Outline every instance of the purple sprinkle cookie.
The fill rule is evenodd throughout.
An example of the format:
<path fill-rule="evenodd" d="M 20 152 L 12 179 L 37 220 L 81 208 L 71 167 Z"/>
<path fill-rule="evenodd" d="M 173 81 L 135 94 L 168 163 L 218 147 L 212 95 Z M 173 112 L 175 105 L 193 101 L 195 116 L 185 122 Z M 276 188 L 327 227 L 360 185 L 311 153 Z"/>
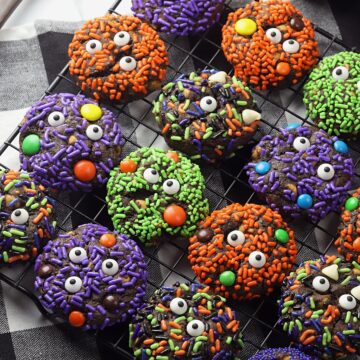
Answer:
<path fill-rule="evenodd" d="M 220 19 L 220 15 L 224 5 L 225 0 L 133 0 L 132 10 L 135 16 L 145 21 L 150 23 L 159 31 L 168 34 L 173 34 L 183 36 L 187 36 L 196 33 L 204 32 Z"/>
<path fill-rule="evenodd" d="M 347 144 L 336 137 L 330 136 L 323 131 L 308 127 L 293 127 L 281 130 L 277 135 L 267 135 L 263 137 L 258 145 L 253 149 L 252 160 L 246 167 L 250 185 L 257 193 L 264 197 L 271 208 L 295 218 L 304 215 L 308 217 L 315 222 L 325 217 L 329 212 L 337 210 L 341 205 L 351 187 L 351 181 L 354 171 L 354 165 Z"/>
<path fill-rule="evenodd" d="M 309 356 L 304 354 L 304 353 L 297 349 L 291 348 L 271 348 L 264 350 L 260 351 L 249 359 L 250 360 L 291 360 L 310 360 L 313 358 Z"/>
<path fill-rule="evenodd" d="M 20 129 L 20 154 L 21 168 L 29 172 L 34 179 L 39 181 L 44 185 L 52 189 L 70 191 L 91 191 L 95 188 L 104 185 L 107 181 L 110 170 L 119 163 L 124 141 L 120 127 L 114 114 L 105 108 L 101 107 L 95 102 L 83 96 L 63 93 L 47 96 L 33 105 L 25 116 Z"/>
<path fill-rule="evenodd" d="M 124 235 L 115 232 L 111 232 L 105 227 L 93 224 L 85 224 L 68 233 L 60 235 L 57 239 L 49 242 L 45 247 L 42 254 L 36 259 L 35 268 L 36 275 L 35 286 L 40 294 L 39 298 L 44 307 L 67 319 L 70 325 L 86 330 L 93 329 L 102 329 L 113 324 L 125 321 L 133 316 L 137 309 L 141 308 L 146 289 L 147 270 L 144 256 L 135 242 Z"/>

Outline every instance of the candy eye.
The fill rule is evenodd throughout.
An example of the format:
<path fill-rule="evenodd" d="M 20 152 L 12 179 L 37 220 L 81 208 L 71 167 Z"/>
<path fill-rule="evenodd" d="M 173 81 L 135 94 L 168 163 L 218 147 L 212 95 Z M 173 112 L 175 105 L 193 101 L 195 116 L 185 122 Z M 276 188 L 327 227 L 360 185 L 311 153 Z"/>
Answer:
<path fill-rule="evenodd" d="M 347 80 L 349 76 L 349 72 L 347 68 L 343 66 L 337 66 L 332 72 L 332 77 L 336 80 Z"/>
<path fill-rule="evenodd" d="M 27 222 L 29 218 L 29 214 L 27 210 L 23 209 L 17 209 L 12 212 L 10 217 L 12 222 L 18 225 L 22 225 L 26 223 Z"/>
<path fill-rule="evenodd" d="M 125 71 L 131 71 L 135 69 L 137 65 L 137 64 L 136 60 L 132 57 L 128 56 L 121 58 L 119 64 L 121 69 Z"/>
<path fill-rule="evenodd" d="M 76 247 L 72 249 L 71 249 L 69 253 L 69 257 L 70 261 L 77 264 L 82 262 L 85 259 L 87 259 L 87 254 L 85 249 L 80 247 Z"/>
<path fill-rule="evenodd" d="M 288 53 L 293 54 L 291 53 L 296 53 L 299 51 L 300 47 L 299 43 L 296 40 L 292 39 L 287 39 L 283 44 L 283 50 Z"/>
<path fill-rule="evenodd" d="M 91 140 L 96 141 L 102 138 L 103 134 L 103 131 L 101 127 L 97 125 L 91 125 L 87 127 L 86 132 L 87 137 Z"/>
<path fill-rule="evenodd" d="M 163 184 L 163 189 L 166 194 L 172 195 L 178 193 L 180 189 L 180 183 L 175 179 L 167 179 L 169 180 L 165 180 Z"/>
<path fill-rule="evenodd" d="M 70 293 L 74 293 L 79 292 L 82 286 L 82 281 L 79 277 L 75 276 L 72 276 L 65 280 L 65 289 Z"/>
<path fill-rule="evenodd" d="M 209 96 L 205 96 L 205 97 L 201 99 L 200 104 L 201 109 L 207 112 L 213 112 L 217 107 L 217 102 L 213 97 Z"/>
<path fill-rule="evenodd" d="M 227 236 L 227 240 L 228 244 L 234 247 L 241 245 L 245 242 L 245 237 L 244 233 L 238 230 L 232 230 Z"/>
<path fill-rule="evenodd" d="M 94 54 L 99 51 L 102 50 L 102 43 L 98 40 L 91 40 L 87 42 L 86 47 L 86 51 L 91 54 Z"/>
<path fill-rule="evenodd" d="M 331 180 L 334 177 L 335 173 L 333 166 L 330 164 L 324 163 L 319 166 L 317 170 L 317 176 L 321 179 L 327 181 Z"/>
<path fill-rule="evenodd" d="M 265 256 L 262 252 L 258 251 L 253 251 L 249 256 L 249 264 L 254 267 L 256 268 L 260 268 L 264 266 L 266 262 L 266 260 Z"/>
<path fill-rule="evenodd" d="M 188 306 L 185 300 L 181 298 L 178 297 L 171 300 L 170 304 L 170 308 L 173 313 L 177 315 L 182 315 L 187 312 L 188 308 Z"/>
<path fill-rule="evenodd" d="M 316 290 L 320 292 L 325 292 L 329 290 L 330 286 L 329 280 L 326 278 L 322 276 L 317 276 L 313 279 L 312 283 L 312 287 Z"/>
<path fill-rule="evenodd" d="M 116 45 L 120 47 L 127 45 L 131 40 L 130 34 L 128 32 L 124 31 L 119 31 L 121 32 L 116 33 L 113 39 Z"/>
<path fill-rule="evenodd" d="M 191 336 L 200 336 L 204 331 L 205 327 L 203 322 L 199 320 L 191 320 L 187 325 L 186 332 Z"/>
<path fill-rule="evenodd" d="M 280 30 L 276 28 L 271 28 L 266 31 L 266 37 L 272 42 L 277 44 L 278 43 L 282 40 L 282 34 Z"/>
<path fill-rule="evenodd" d="M 55 112 L 50 113 L 48 117 L 48 122 L 50 126 L 55 127 L 62 125 L 65 121 L 65 117 L 63 113 L 58 111 L 53 111 Z"/>
<path fill-rule="evenodd" d="M 339 297 L 339 304 L 343 309 L 348 310 L 352 310 L 356 307 L 357 303 L 355 298 L 351 295 L 349 294 L 345 294 Z"/>
<path fill-rule="evenodd" d="M 293 143 L 293 147 L 298 151 L 303 151 L 307 150 L 310 146 L 311 145 L 309 140 L 307 138 L 303 137 L 296 137 Z"/>
<path fill-rule="evenodd" d="M 116 274 L 119 270 L 119 266 L 117 262 L 113 259 L 108 259 L 102 262 L 102 270 L 104 273 L 104 274 L 112 276 Z"/>
<path fill-rule="evenodd" d="M 147 182 L 153 184 L 157 183 L 159 180 L 159 174 L 156 169 L 151 168 L 149 168 L 145 170 L 143 174 L 144 177 Z"/>

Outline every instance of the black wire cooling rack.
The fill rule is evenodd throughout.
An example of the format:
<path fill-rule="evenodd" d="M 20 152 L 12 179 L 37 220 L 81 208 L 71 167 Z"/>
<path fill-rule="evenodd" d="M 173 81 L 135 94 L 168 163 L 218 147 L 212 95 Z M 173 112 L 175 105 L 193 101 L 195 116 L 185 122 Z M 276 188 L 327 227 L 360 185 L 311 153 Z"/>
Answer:
<path fill-rule="evenodd" d="M 302 86 L 306 79 L 299 84 L 282 91 L 273 90 L 262 92 L 253 91 L 263 115 L 261 129 L 253 141 L 233 158 L 216 166 L 200 163 L 206 182 L 206 195 L 209 199 L 211 211 L 233 202 L 245 203 L 249 202 L 262 203 L 249 186 L 243 166 L 249 161 L 252 147 L 261 136 L 276 132 L 289 122 L 311 125 L 311 121 L 306 117 L 302 103 Z M 187 38 L 172 36 L 162 36 L 170 56 L 170 64 L 166 81 L 171 81 L 182 73 L 205 68 L 213 68 L 226 71 L 231 74 L 231 67 L 226 61 L 220 48 L 221 36 L 221 29 L 228 15 L 235 7 L 235 2 L 227 0 L 221 20 L 204 34 Z M 245 342 L 242 358 L 247 359 L 260 349 L 268 347 L 288 346 L 289 342 L 286 336 L 277 325 L 277 300 L 280 292 L 275 292 L 272 296 L 250 302 L 230 303 L 239 312 Z M 187 261 L 187 252 L 186 239 L 159 244 L 153 249 L 143 249 L 147 259 L 149 274 L 147 294 L 149 297 L 159 286 L 172 284 L 176 281 L 193 282 L 195 278 Z M 151 112 L 152 104 L 158 93 L 154 93 L 146 98 L 127 105 L 107 106 L 117 114 L 126 139 L 125 154 L 143 146 L 165 146 Z M 61 231 L 65 231 L 84 223 L 93 222 L 113 228 L 111 222 L 107 214 L 104 189 L 88 194 L 62 194 L 54 197 L 58 204 L 60 218 L 58 223 Z M 299 251 L 297 263 L 334 251 L 333 247 L 339 215 L 334 213 L 317 224 L 302 220 L 289 221 L 290 226 L 294 227 Z M 69 330 L 66 324 L 59 323 L 55 317 L 42 307 L 33 288 L 26 279 L 33 277 L 33 263 L 15 265 L 20 269 L 14 275 L 4 271 L 0 271 L 0 280 L 11 286 L 32 300 L 42 314 L 57 323 L 64 331 Z M 127 325 L 113 327 L 93 333 L 97 343 L 114 359 L 133 359 L 128 344 Z M 315 25 L 316 32 L 322 57 L 344 50 L 352 50 L 340 39 Z M 43 95 L 61 92 L 81 93 L 73 80 L 68 74 L 68 67 L 66 65 Z M 3 156 L 18 156 L 18 138 L 19 128 L 16 128 L 7 140 L 0 148 L 0 166 L 6 168 L 2 161 Z M 356 168 L 356 174 L 354 178 L 354 189 L 360 185 L 360 143 L 350 143 L 350 149 Z M 117 0 L 108 11 L 117 14 L 117 10 L 122 0 Z"/>

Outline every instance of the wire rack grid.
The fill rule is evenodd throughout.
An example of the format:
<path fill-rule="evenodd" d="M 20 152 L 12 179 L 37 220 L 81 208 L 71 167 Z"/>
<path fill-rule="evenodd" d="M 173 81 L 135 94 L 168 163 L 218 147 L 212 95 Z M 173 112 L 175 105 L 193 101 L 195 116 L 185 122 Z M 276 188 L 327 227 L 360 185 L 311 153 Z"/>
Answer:
<path fill-rule="evenodd" d="M 311 121 L 306 115 L 302 107 L 302 86 L 306 79 L 299 84 L 282 91 L 253 92 L 264 118 L 260 130 L 254 140 L 233 158 L 217 165 L 200 164 L 206 181 L 206 195 L 209 199 L 211 211 L 233 202 L 244 203 L 248 202 L 263 203 L 248 185 L 244 165 L 249 161 L 253 145 L 265 134 L 275 133 L 288 122 L 294 122 L 311 125 Z M 176 36 L 161 36 L 165 42 L 170 56 L 170 64 L 166 81 L 172 81 L 182 73 L 205 68 L 214 68 L 232 73 L 232 69 L 225 59 L 220 48 L 221 36 L 221 29 L 229 13 L 237 7 L 236 1 L 227 0 L 221 20 L 205 33 L 184 39 Z M 271 296 L 254 302 L 230 303 L 234 308 L 239 311 L 245 342 L 242 358 L 247 359 L 259 350 L 266 347 L 289 346 L 288 341 L 277 325 L 277 302 L 279 291 Z M 147 259 L 149 274 L 147 296 L 151 295 L 158 287 L 179 281 L 192 282 L 196 281 L 187 261 L 187 252 L 186 239 L 159 244 L 156 248 L 143 249 Z M 151 113 L 152 103 L 158 93 L 157 92 L 129 105 L 106 105 L 109 109 L 116 113 L 123 128 L 126 141 L 124 153 L 126 154 L 142 146 L 166 146 Z M 59 224 L 60 231 L 66 231 L 81 224 L 91 222 L 104 225 L 113 228 L 107 213 L 104 188 L 96 192 L 84 194 L 61 194 L 54 197 L 58 204 L 60 217 Z M 317 224 L 302 220 L 288 222 L 295 230 L 299 253 L 297 263 L 334 251 L 332 244 L 335 240 L 338 214 L 333 213 Z M 22 294 L 30 298 L 42 314 L 55 322 L 66 331 L 68 325 L 58 322 L 55 316 L 42 307 L 32 286 L 28 286 L 28 279 L 33 277 L 33 262 L 19 265 L 15 275 L 2 270 L 0 274 L 0 280 L 15 288 Z M 95 332 L 96 341 L 108 351 L 112 358 L 123 359 L 134 359 L 128 346 L 127 325 L 122 325 Z M 344 50 L 352 50 L 340 39 L 314 24 L 322 57 Z M 80 90 L 76 85 L 74 79 L 69 76 L 66 65 L 43 95 L 66 91 L 80 94 Z M 16 128 L 0 148 L 0 166 L 7 168 L 2 160 L 4 156 L 18 156 L 18 140 L 19 128 Z M 360 185 L 360 144 L 351 143 L 350 147 L 356 168 L 354 188 Z M 117 11 L 122 0 L 117 0 L 108 11 L 118 15 Z"/>

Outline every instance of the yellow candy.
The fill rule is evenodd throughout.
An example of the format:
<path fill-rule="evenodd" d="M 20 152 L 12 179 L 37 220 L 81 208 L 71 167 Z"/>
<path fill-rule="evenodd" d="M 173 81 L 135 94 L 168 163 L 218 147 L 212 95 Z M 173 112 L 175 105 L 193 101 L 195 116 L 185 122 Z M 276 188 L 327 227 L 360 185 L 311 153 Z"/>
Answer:
<path fill-rule="evenodd" d="M 102 111 L 100 107 L 94 104 L 86 104 L 82 106 L 80 110 L 81 115 L 87 120 L 90 121 L 95 121 L 99 120 L 102 116 Z"/>
<path fill-rule="evenodd" d="M 236 32 L 240 35 L 247 36 L 251 35 L 256 32 L 257 28 L 256 22 L 254 20 L 247 18 L 243 18 L 245 19 L 241 19 L 236 22 L 235 27 Z"/>

